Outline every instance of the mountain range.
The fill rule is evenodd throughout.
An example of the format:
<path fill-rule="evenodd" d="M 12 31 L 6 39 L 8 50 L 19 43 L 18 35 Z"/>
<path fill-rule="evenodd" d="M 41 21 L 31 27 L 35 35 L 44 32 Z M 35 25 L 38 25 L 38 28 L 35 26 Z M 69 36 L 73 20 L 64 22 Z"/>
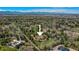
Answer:
<path fill-rule="evenodd" d="M 0 11 L 0 15 L 48 15 L 61 14 L 72 14 L 70 13 L 65 13 L 53 12 L 25 12 L 13 11 Z"/>

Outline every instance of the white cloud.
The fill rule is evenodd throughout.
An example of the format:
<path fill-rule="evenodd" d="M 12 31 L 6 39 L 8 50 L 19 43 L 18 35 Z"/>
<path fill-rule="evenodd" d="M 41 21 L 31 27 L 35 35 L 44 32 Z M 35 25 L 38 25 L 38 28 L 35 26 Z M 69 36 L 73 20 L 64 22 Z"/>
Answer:
<path fill-rule="evenodd" d="M 7 9 L 9 10 L 0 9 L 0 11 L 8 11 L 15 12 L 13 11 L 20 12 L 48 12 L 52 13 L 50 12 L 61 13 L 70 13 L 79 14 L 79 10 L 75 10 L 71 9 L 73 10 L 67 9 L 60 9 L 56 8 L 58 9 L 38 9 L 26 10 L 15 10 L 17 9 L 13 10 Z"/>
<path fill-rule="evenodd" d="M 62 9 L 38 9 L 34 10 L 26 10 L 28 11 L 24 10 L 20 10 L 19 12 L 49 12 L 62 13 L 79 13 L 79 10 L 74 10 Z"/>
<path fill-rule="evenodd" d="M 68 10 L 60 9 L 34 9 L 30 10 L 10 10 L 8 11 L 13 11 L 24 12 L 66 12 Z"/>

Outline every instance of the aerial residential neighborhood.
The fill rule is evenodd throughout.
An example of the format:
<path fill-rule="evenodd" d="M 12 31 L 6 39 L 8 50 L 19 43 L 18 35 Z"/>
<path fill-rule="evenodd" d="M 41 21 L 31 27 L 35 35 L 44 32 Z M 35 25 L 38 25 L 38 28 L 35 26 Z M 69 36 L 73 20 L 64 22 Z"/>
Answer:
<path fill-rule="evenodd" d="M 60 13 L 61 9 L 65 10 L 62 8 L 58 8 L 56 9 L 57 11 L 56 10 L 55 12 L 55 8 L 43 8 L 44 9 L 40 8 L 22 8 L 21 9 L 25 10 L 23 11 L 19 10 L 21 8 L 0 8 L 3 9 L 5 9 L 5 11 L 0 11 L 0 51 L 78 51 L 79 49 L 79 14 L 78 14 L 76 9 L 79 9 L 79 8 L 75 8 L 76 12 L 74 10 L 73 12 L 68 12 L 68 10 L 70 11 L 70 10 L 74 8 L 72 8 L 68 9 L 67 11 L 67 13 L 65 12 Z M 13 10 L 8 10 L 11 9 Z M 14 10 L 17 9 L 16 11 Z M 18 10 L 20 11 L 19 13 Z M 43 10 L 45 9 L 45 11 Z M 30 10 L 27 10 L 28 9 Z"/>

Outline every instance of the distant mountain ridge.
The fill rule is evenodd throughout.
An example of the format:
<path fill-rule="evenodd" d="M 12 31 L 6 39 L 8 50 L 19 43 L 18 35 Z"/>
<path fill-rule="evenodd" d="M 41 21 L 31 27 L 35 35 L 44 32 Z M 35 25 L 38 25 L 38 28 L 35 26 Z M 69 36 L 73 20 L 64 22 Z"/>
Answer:
<path fill-rule="evenodd" d="M 47 15 L 60 14 L 71 14 L 69 13 L 64 13 L 52 12 L 25 12 L 13 11 L 0 11 L 0 15 Z"/>

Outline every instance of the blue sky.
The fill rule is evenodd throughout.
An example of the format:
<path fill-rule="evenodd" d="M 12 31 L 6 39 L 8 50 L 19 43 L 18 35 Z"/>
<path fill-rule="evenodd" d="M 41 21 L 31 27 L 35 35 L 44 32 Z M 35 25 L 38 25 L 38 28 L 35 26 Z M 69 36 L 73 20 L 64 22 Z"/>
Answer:
<path fill-rule="evenodd" d="M 0 11 L 12 11 L 25 12 L 50 12 L 63 13 L 68 13 L 79 14 L 79 7 L 0 7 Z"/>
<path fill-rule="evenodd" d="M 39 9 L 61 9 L 74 10 L 79 10 L 79 7 L 0 7 L 0 9 L 7 10 L 26 10 Z"/>

